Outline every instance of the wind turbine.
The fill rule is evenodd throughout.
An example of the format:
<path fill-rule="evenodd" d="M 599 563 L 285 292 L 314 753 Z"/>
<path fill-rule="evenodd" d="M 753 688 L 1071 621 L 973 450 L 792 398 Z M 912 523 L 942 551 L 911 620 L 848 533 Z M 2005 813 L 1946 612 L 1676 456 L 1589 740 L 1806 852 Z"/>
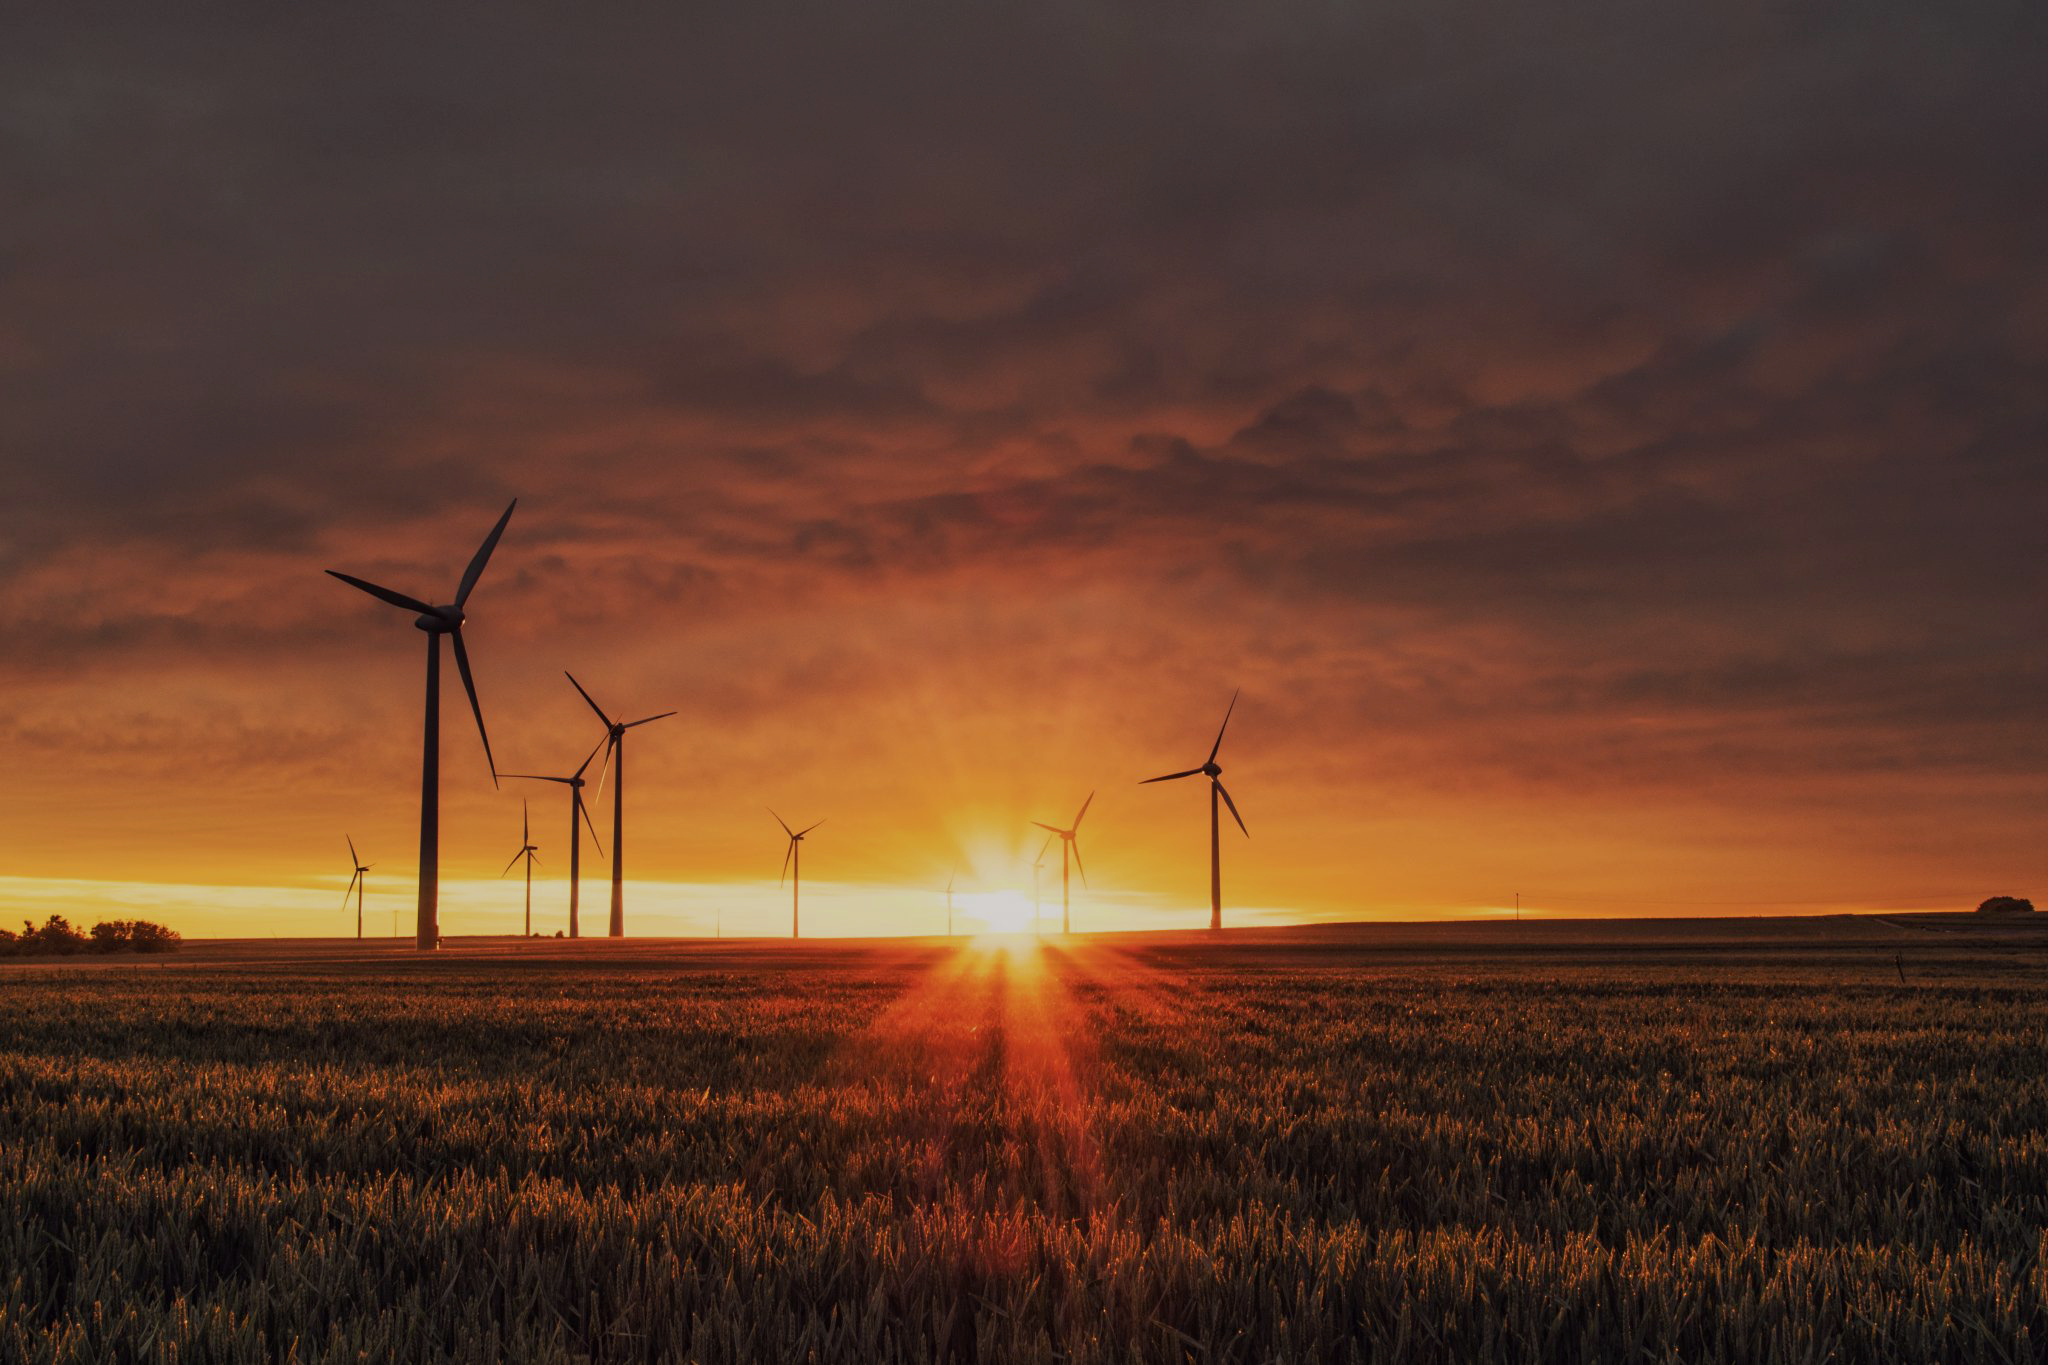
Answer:
<path fill-rule="evenodd" d="M 956 873 L 949 871 L 949 878 L 946 890 L 947 932 L 949 938 L 953 936 L 954 926 L 953 892 Z"/>
<path fill-rule="evenodd" d="M 783 868 L 783 880 L 788 880 L 792 888 L 792 939 L 800 937 L 800 843 L 807 834 L 824 823 L 823 819 L 800 831 L 793 830 L 769 807 L 769 812 L 783 829 L 788 837 L 788 847 Z"/>
<path fill-rule="evenodd" d="M 344 894 L 344 909 L 346 909 L 350 893 L 354 893 L 356 900 L 356 937 L 359 942 L 363 936 L 363 892 L 366 873 L 371 867 L 361 863 L 359 854 L 352 843 L 352 837 L 345 836 L 349 848 L 353 870 L 351 882 Z"/>
<path fill-rule="evenodd" d="M 574 678 L 565 671 L 565 675 L 607 727 L 606 764 L 600 775 L 600 791 L 607 771 L 613 772 L 614 793 L 611 900 L 608 936 L 623 937 L 623 741 L 626 730 L 677 714 L 673 710 L 630 722 L 616 721 L 606 714 Z"/>
<path fill-rule="evenodd" d="M 387 603 L 417 613 L 414 626 L 428 635 L 423 751 L 418 912 L 416 926 L 416 949 L 429 950 L 438 947 L 438 896 L 439 694 L 440 642 L 443 635 L 451 636 L 454 656 L 479 729 L 495 788 L 498 777 L 460 630 L 466 619 L 463 609 L 517 505 L 514 499 L 480 546 L 464 572 L 451 604 L 436 606 L 339 571 L 326 570 L 331 575 Z"/>
<path fill-rule="evenodd" d="M 1231 797 L 1220 781 L 1221 768 L 1215 760 L 1238 694 L 1235 690 L 1210 754 L 1204 764 L 1197 768 L 1145 780 L 1140 785 L 1206 774 L 1210 783 L 1211 831 L 1210 852 L 1212 915 L 1210 930 L 1221 930 L 1220 857 L 1219 819 L 1217 799 L 1219 795 L 1247 838 L 1248 833 Z"/>
<path fill-rule="evenodd" d="M 1039 827 L 1047 830 L 1062 841 L 1062 934 L 1070 933 L 1070 915 L 1068 858 L 1071 853 L 1073 865 L 1080 869 L 1085 888 L 1087 882 L 1078 849 L 1077 837 L 1078 827 L 1095 794 L 1091 791 L 1076 816 L 1072 826 L 1064 829 L 1042 822 L 1032 822 Z M 1041 860 L 1052 841 L 1050 837 L 1040 854 Z"/>
<path fill-rule="evenodd" d="M 580 856 L 580 833 L 578 817 L 590 828 L 599 856 L 603 856 L 603 848 L 581 792 L 586 783 L 584 773 L 607 741 L 601 739 L 577 770 L 568 777 L 528 774 L 503 774 L 508 777 L 559 783 L 569 787 L 572 794 L 569 882 L 570 888 L 568 936 L 573 939 L 579 937 Z"/>
<path fill-rule="evenodd" d="M 531 843 L 527 803 L 522 798 L 522 845 L 501 874 L 501 878 L 523 859 L 526 863 L 525 876 L 525 936 L 531 939 L 531 887 L 533 867 L 536 861 L 537 846 Z"/>

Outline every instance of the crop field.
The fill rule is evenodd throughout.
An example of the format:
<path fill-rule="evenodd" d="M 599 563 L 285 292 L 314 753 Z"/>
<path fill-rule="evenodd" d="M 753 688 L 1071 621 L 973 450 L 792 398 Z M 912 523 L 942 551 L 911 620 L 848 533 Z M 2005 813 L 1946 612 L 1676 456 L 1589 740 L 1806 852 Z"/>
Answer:
<path fill-rule="evenodd" d="M 196 944 L 172 958 L 0 969 L 0 1359 L 11 1361 L 1964 1361 L 2040 1359 L 2048 1337 L 2048 933 L 1905 918 L 1750 926 L 1449 926 L 1008 943 L 464 943 L 423 960 L 388 943 Z"/>

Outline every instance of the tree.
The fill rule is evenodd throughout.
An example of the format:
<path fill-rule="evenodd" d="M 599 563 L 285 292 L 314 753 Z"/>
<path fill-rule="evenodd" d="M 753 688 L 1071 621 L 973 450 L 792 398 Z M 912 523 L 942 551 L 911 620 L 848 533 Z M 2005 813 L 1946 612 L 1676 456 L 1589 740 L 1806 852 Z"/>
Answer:
<path fill-rule="evenodd" d="M 87 952 L 102 954 L 120 952 L 156 953 L 174 950 L 183 942 L 176 931 L 147 921 L 131 920 L 104 921 L 94 925 L 89 935 L 77 932 L 62 915 L 52 914 L 41 928 L 26 920 L 20 935 L 0 929 L 0 956 L 64 956 Z"/>
<path fill-rule="evenodd" d="M 2033 904 L 2028 898 L 2000 895 L 1988 898 L 1979 904 L 1975 913 L 1987 915 L 2004 915 L 2031 914 L 2036 910 Z"/>
<path fill-rule="evenodd" d="M 26 921 L 17 951 L 22 955 L 71 955 L 84 951 L 87 946 L 86 938 L 73 928 L 64 916 L 52 913 L 42 927 L 31 929 Z"/>

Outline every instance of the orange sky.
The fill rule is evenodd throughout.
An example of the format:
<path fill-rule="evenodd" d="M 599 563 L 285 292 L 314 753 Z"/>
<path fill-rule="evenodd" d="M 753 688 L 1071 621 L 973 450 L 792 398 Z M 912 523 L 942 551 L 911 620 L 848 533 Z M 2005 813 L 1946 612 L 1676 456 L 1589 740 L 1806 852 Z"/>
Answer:
<path fill-rule="evenodd" d="M 466 630 L 501 769 L 566 771 L 598 737 L 563 668 L 625 714 L 679 711 L 629 740 L 629 929 L 786 928 L 775 809 L 825 826 L 806 844 L 807 919 L 819 933 L 932 931 L 949 869 L 973 896 L 1028 894 L 1033 819 L 1063 823 L 1092 788 L 1077 927 L 1187 926 L 1205 921 L 1207 805 L 1200 783 L 1136 784 L 1201 760 L 1234 687 L 1244 692 L 1221 758 L 1253 837 L 1225 832 L 1225 904 L 1267 919 L 1492 914 L 1675 914 L 1958 907 L 2043 886 L 2048 474 L 2047 132 L 2038 118 L 2039 16 L 1616 14 L 1582 28 L 1472 4 L 1413 18 L 1282 6 L 1158 26 L 1094 11 L 908 17 L 886 4 L 797 24 L 673 15 L 572 23 L 504 8 L 389 27 L 300 16 L 212 32 L 36 19 L 0 58 L 0 183 L 21 184 L 0 296 L 0 915 L 152 913 L 188 933 L 338 933 L 348 833 L 373 863 L 373 917 L 410 902 L 417 815 L 421 640 L 406 618 L 321 574 L 336 567 L 439 601 L 508 497 L 521 498 Z M 555 787 L 491 786 L 451 668 L 444 684 L 443 870 L 450 932 L 515 928 L 519 797 L 533 800 L 546 928 L 560 923 L 565 802 Z M 589 860 L 585 916 L 601 924 L 607 864 Z"/>

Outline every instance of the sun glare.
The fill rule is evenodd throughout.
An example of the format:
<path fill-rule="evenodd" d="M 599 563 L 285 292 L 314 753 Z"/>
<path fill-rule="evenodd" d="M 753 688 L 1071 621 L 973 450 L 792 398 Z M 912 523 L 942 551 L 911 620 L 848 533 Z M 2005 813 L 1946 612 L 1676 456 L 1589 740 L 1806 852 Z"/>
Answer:
<path fill-rule="evenodd" d="M 960 897 L 964 914 L 980 921 L 983 934 L 1014 934 L 1030 932 L 1032 928 L 1033 908 L 1029 897 L 1017 891 L 997 891 L 970 894 Z"/>

